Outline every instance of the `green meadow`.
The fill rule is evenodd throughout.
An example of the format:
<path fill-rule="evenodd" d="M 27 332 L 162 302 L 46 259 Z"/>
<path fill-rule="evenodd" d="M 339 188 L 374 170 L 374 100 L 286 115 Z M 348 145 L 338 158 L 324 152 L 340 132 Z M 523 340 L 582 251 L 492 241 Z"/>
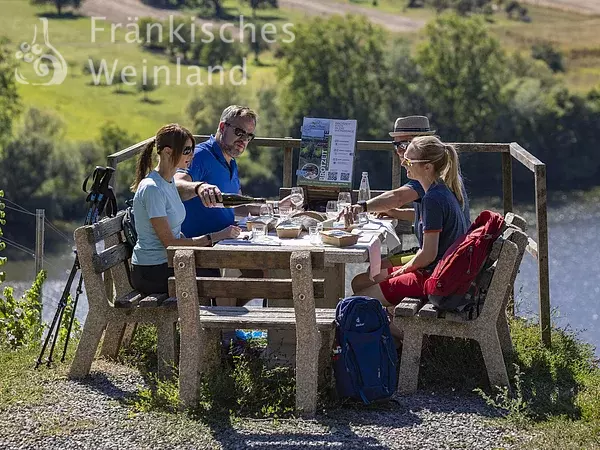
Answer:
<path fill-rule="evenodd" d="M 19 91 L 25 106 L 54 110 L 62 117 L 67 127 L 66 137 L 73 140 L 92 140 L 97 137 L 99 128 L 110 120 L 142 138 L 152 135 L 164 123 L 186 120 L 184 109 L 190 98 L 210 85 L 212 76 L 212 84 L 220 84 L 220 71 L 215 71 L 211 74 L 205 69 L 198 71 L 180 64 L 181 83 L 177 82 L 178 67 L 163 55 L 145 51 L 136 43 L 126 43 L 124 30 L 116 30 L 114 43 L 111 38 L 110 22 L 96 22 L 106 31 L 96 33 L 96 42 L 91 41 L 91 19 L 86 16 L 66 19 L 49 19 L 49 42 L 62 54 L 68 65 L 67 79 L 60 85 L 49 86 L 19 85 Z M 148 95 L 148 101 L 143 101 L 143 96 L 137 92 L 135 86 L 120 86 L 120 94 L 115 86 L 95 85 L 92 75 L 83 72 L 89 58 L 105 61 L 110 72 L 115 62 L 119 69 L 129 65 L 137 68 L 137 74 L 140 78 L 145 67 L 150 77 L 155 66 L 165 66 L 159 72 L 158 81 L 159 87 Z M 38 37 L 36 42 L 42 44 L 40 15 L 51 13 L 51 9 L 37 8 L 24 1 L 19 2 L 2 0 L 0 6 L 4 16 L 13 18 L 4 22 L 0 35 L 8 37 L 16 52 L 22 42 L 30 43 L 33 37 L 34 25 L 38 25 Z M 261 55 L 262 66 L 253 65 L 253 56 L 249 55 L 247 61 L 248 84 L 241 86 L 250 97 L 261 84 L 274 78 L 274 62 L 271 55 Z M 35 81 L 35 74 L 31 65 L 21 61 L 19 70 L 27 80 Z M 235 81 L 240 82 L 242 77 L 240 69 L 232 72 Z M 229 66 L 222 73 L 226 81 L 230 79 Z M 186 83 L 186 78 L 191 76 L 192 86 Z M 167 71 L 171 77 L 167 86 Z M 104 84 L 106 77 L 101 77 Z"/>
<path fill-rule="evenodd" d="M 567 71 L 564 75 L 567 85 L 575 91 L 584 92 L 600 84 L 600 16 L 583 15 L 572 12 L 527 4 L 528 16 L 532 19 L 529 23 L 508 19 L 504 12 L 498 11 L 492 17 L 493 21 L 489 25 L 490 29 L 501 42 L 508 51 L 530 52 L 533 44 L 548 42 L 563 53 Z M 405 8 L 406 1 L 388 0 L 378 0 L 378 6 L 374 7 L 371 0 L 334 0 L 339 3 L 359 6 L 387 12 L 393 14 L 401 14 L 410 18 L 428 21 L 435 17 L 436 13 L 432 8 Z M 408 37 L 415 43 L 420 41 L 422 33 L 414 33 Z"/>

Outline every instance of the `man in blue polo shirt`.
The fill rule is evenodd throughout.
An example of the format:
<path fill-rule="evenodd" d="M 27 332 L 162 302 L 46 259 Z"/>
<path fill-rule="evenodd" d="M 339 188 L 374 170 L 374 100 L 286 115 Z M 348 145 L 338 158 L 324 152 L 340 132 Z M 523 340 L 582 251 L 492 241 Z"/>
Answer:
<path fill-rule="evenodd" d="M 186 209 L 186 217 L 182 225 L 182 232 L 187 237 L 194 237 L 218 231 L 235 223 L 235 215 L 245 216 L 250 211 L 256 213 L 258 207 L 244 206 L 233 208 L 223 208 L 215 207 L 220 201 L 221 193 L 241 193 L 241 187 L 236 160 L 245 150 L 254 137 L 257 117 L 256 113 L 248 107 L 232 105 L 223 110 L 219 123 L 217 132 L 206 141 L 199 143 L 196 147 L 192 161 L 188 169 L 180 169 L 175 176 L 175 182 Z"/>

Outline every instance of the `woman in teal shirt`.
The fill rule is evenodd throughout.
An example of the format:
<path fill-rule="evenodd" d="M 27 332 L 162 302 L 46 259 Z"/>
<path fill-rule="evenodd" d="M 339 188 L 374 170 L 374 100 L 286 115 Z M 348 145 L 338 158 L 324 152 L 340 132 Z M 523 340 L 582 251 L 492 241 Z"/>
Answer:
<path fill-rule="evenodd" d="M 241 230 L 235 226 L 230 226 L 220 231 L 192 238 L 185 238 L 181 233 L 181 225 L 185 218 L 186 213 L 173 179 L 175 172 L 188 166 L 192 158 L 194 149 L 194 139 L 190 131 L 177 124 L 170 124 L 162 127 L 157 133 L 155 138 L 146 145 L 137 162 L 136 179 L 131 189 L 135 192 L 133 203 L 135 218 L 135 226 L 138 238 L 133 250 L 131 280 L 133 287 L 144 294 L 168 293 L 168 279 L 174 272 L 168 268 L 166 248 L 173 245 L 182 246 L 208 246 L 219 240 L 238 236 Z M 158 164 L 151 170 L 154 148 L 158 153 Z M 218 270 L 213 270 L 202 275 L 218 276 Z"/>

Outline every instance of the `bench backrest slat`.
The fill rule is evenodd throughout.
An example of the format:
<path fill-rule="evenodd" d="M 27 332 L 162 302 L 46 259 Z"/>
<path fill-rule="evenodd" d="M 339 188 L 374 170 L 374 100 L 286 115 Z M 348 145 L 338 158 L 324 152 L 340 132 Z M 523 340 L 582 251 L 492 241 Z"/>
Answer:
<path fill-rule="evenodd" d="M 106 218 L 101 221 L 86 228 L 86 235 L 89 243 L 97 243 L 104 240 L 109 236 L 120 233 L 122 230 L 122 219 L 125 212 L 120 212 L 114 217 L 110 218 Z"/>
<path fill-rule="evenodd" d="M 527 236 L 523 232 L 511 227 L 506 230 L 501 237 L 503 240 L 502 246 L 498 260 L 490 267 L 486 270 L 492 275 L 489 284 L 487 291 L 486 300 L 478 320 L 495 320 L 500 312 L 507 307 L 509 298 L 527 243 Z M 482 276 L 479 281 L 486 280 L 486 276 Z"/>
<path fill-rule="evenodd" d="M 268 293 L 269 300 L 288 299 L 293 298 L 292 279 L 271 279 L 267 278 L 261 279 L 237 278 L 217 278 L 199 277 L 196 278 L 199 297 L 218 298 L 227 298 L 250 299 L 264 297 Z M 313 283 L 314 295 L 316 299 L 320 299 L 324 298 L 325 284 L 323 279 L 314 279 Z M 171 296 L 175 296 L 176 288 L 174 276 L 169 279 L 169 291 Z"/>
<path fill-rule="evenodd" d="M 90 308 L 107 308 L 118 299 L 128 299 L 127 295 L 133 291 L 129 279 L 127 268 L 129 253 L 123 242 L 122 231 L 122 220 L 123 212 L 112 218 L 106 218 L 96 224 L 80 227 L 74 231 L 78 256 L 85 284 L 88 301 Z M 104 240 L 104 250 L 98 251 L 96 244 Z"/>
<path fill-rule="evenodd" d="M 102 273 L 116 266 L 120 263 L 124 263 L 129 258 L 129 251 L 125 244 L 121 242 L 114 245 L 93 256 L 93 260 L 94 270 L 98 273 Z"/>

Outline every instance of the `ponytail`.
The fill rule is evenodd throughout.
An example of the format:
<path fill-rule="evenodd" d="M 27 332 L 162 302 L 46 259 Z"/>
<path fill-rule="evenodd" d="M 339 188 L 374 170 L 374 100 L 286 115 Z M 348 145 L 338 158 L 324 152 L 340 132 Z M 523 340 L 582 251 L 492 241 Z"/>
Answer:
<path fill-rule="evenodd" d="M 177 124 L 168 124 L 159 129 L 154 139 L 148 142 L 139 156 L 137 163 L 135 180 L 130 189 L 135 192 L 143 179 L 148 175 L 151 170 L 153 162 L 152 159 L 155 146 L 160 159 L 162 156 L 161 151 L 166 147 L 171 148 L 170 160 L 174 167 L 177 162 L 180 159 L 187 141 L 190 140 L 193 147 L 195 143 L 192 133 L 185 128 Z"/>
<path fill-rule="evenodd" d="M 462 207 L 464 207 L 463 186 L 462 177 L 460 171 L 460 167 L 458 155 L 453 146 L 445 144 L 444 149 L 446 157 L 446 164 L 441 174 L 441 178 L 451 191 L 454 193 Z"/>
<path fill-rule="evenodd" d="M 132 184 L 130 188 L 132 192 L 135 192 L 141 181 L 147 176 L 150 171 L 152 164 L 152 153 L 156 143 L 156 139 L 152 139 L 144 148 L 139 157 L 137 162 L 136 169 L 136 174 L 134 183 Z"/>

